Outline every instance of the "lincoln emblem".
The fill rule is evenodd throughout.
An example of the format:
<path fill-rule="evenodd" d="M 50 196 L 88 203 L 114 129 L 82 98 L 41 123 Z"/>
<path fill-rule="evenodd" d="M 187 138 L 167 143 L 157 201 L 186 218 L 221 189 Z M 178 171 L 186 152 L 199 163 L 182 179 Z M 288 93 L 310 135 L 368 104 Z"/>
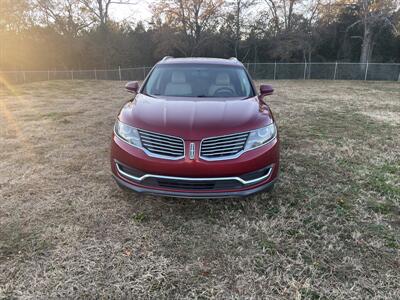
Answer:
<path fill-rule="evenodd" d="M 192 143 L 190 143 L 189 153 L 189 157 L 192 161 L 194 159 L 195 155 L 195 145 L 192 141 Z"/>

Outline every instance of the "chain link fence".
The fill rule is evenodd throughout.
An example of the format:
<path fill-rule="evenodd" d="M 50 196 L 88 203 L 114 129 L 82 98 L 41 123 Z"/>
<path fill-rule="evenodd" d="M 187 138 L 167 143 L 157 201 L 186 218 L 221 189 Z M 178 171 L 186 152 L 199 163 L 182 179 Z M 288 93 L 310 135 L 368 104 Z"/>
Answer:
<path fill-rule="evenodd" d="M 400 64 L 368 63 L 364 64 L 356 63 L 247 63 L 246 66 L 253 78 L 258 79 L 271 79 L 275 80 L 284 79 L 301 79 L 305 80 L 309 79 L 330 80 L 375 80 L 400 81 Z"/>
<path fill-rule="evenodd" d="M 298 79 L 303 80 L 315 79 L 322 80 L 373 80 L 400 81 L 400 64 L 378 63 L 368 63 L 364 64 L 356 63 L 244 63 L 254 80 L 255 79 L 278 80 L 282 79 L 289 80 L 294 80 Z M 0 71 L 0 83 L 15 84 L 39 81 L 56 80 L 117 80 L 121 81 L 138 80 L 143 80 L 152 68 L 145 66 L 134 68 L 122 68 L 103 70 L 67 70 L 31 71 Z"/>
<path fill-rule="evenodd" d="M 59 70 L 37 71 L 0 71 L 0 82 L 11 84 L 27 83 L 31 82 L 57 80 L 117 80 L 121 81 L 138 80 L 143 80 L 148 74 L 152 67 L 138 67 L 136 68 L 127 68 L 91 70 Z"/>

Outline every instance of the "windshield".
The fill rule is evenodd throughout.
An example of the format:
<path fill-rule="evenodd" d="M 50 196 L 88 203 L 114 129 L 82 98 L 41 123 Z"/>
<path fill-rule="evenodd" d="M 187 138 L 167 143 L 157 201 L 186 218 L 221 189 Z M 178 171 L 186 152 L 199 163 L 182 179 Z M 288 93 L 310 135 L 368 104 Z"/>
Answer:
<path fill-rule="evenodd" d="M 234 66 L 203 64 L 162 64 L 156 66 L 150 75 L 142 91 L 142 93 L 154 96 L 194 97 L 214 97 L 218 98 L 225 97 L 237 97 L 246 98 L 255 95 L 252 86 L 244 68 L 240 66 Z"/>

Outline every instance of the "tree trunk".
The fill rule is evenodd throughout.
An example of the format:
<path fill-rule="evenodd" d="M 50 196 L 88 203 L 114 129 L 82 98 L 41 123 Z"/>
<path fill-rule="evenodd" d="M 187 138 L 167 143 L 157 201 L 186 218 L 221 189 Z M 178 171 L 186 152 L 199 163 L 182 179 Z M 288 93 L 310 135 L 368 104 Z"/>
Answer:
<path fill-rule="evenodd" d="M 238 57 L 238 51 L 240 40 L 240 14 L 241 4 L 241 0 L 237 0 L 236 3 L 237 7 L 236 8 L 235 32 L 235 43 L 234 47 L 235 57 Z"/>
<path fill-rule="evenodd" d="M 372 32 L 368 25 L 365 27 L 363 38 L 363 41 L 361 49 L 360 62 L 360 63 L 365 64 L 370 60 L 373 40 L 372 37 Z"/>

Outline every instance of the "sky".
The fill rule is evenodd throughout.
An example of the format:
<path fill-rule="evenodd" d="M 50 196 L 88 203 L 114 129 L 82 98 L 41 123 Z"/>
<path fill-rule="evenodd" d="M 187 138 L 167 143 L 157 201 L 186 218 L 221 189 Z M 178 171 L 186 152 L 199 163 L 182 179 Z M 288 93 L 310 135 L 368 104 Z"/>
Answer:
<path fill-rule="evenodd" d="M 114 0 L 114 2 L 129 2 L 134 4 L 113 4 L 110 8 L 110 13 L 113 19 L 117 21 L 121 21 L 126 20 L 133 22 L 141 21 L 150 21 L 151 15 L 150 8 L 150 4 L 155 0 L 135 0 L 131 1 L 127 0 Z"/>

